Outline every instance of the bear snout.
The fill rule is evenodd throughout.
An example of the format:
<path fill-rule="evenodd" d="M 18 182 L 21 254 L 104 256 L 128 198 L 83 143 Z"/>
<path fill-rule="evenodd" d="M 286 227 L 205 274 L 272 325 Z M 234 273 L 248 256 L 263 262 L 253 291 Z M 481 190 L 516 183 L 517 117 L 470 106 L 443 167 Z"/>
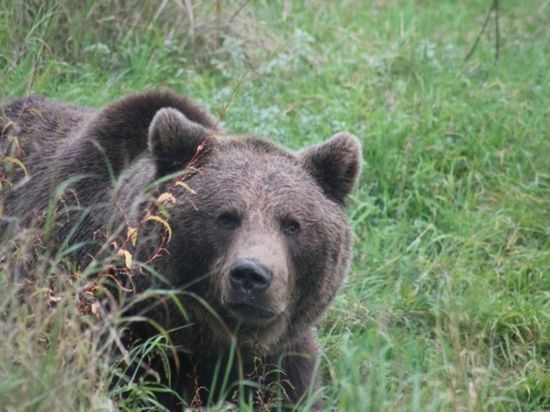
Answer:
<path fill-rule="evenodd" d="M 278 304 L 274 299 L 276 294 L 274 290 L 276 282 L 274 282 L 274 274 L 267 266 L 252 258 L 237 258 L 229 268 L 227 276 L 227 280 L 225 292 L 224 303 L 232 317 L 241 322 L 251 324 L 259 324 L 269 322 L 278 316 L 281 311 Z"/>
<path fill-rule="evenodd" d="M 236 294 L 246 297 L 265 291 L 270 285 L 273 276 L 271 271 L 261 264 L 252 260 L 241 259 L 235 262 L 230 269 L 230 283 Z"/>

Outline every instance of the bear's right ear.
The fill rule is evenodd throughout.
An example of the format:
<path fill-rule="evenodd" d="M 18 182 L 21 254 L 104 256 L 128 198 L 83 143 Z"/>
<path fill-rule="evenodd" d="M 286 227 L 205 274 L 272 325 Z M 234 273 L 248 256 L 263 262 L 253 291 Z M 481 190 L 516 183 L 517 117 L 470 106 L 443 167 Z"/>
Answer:
<path fill-rule="evenodd" d="M 163 108 L 158 110 L 150 124 L 148 135 L 148 145 L 157 165 L 157 175 L 162 176 L 183 168 L 194 158 L 198 151 L 201 144 L 205 144 L 208 138 L 214 132 L 201 125 L 190 120 L 178 110 L 173 108 Z"/>

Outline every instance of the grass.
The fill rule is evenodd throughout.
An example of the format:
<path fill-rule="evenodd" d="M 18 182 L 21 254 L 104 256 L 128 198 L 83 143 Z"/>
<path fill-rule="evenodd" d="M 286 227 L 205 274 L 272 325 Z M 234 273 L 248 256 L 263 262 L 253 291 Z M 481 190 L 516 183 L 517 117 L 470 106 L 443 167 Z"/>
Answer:
<path fill-rule="evenodd" d="M 355 234 L 355 257 L 348 281 L 320 326 L 325 409 L 358 411 L 403 410 L 533 411 L 550 409 L 550 161 L 550 57 L 549 4 L 533 0 L 500 2 L 499 19 L 501 39 L 499 58 L 495 63 L 493 21 L 469 61 L 463 62 L 481 27 L 491 1 L 394 1 L 296 2 L 276 1 L 228 2 L 194 2 L 192 26 L 188 10 L 171 1 L 137 6 L 131 2 L 79 2 L 78 10 L 67 1 L 25 2 L 6 0 L 0 8 L 0 101 L 6 102 L 29 91 L 78 104 L 98 106 L 131 92 L 167 86 L 202 103 L 233 132 L 258 133 L 297 149 L 347 129 L 363 141 L 365 161 L 361 183 L 348 207 Z M 33 247 L 31 234 L 21 233 L 16 251 L 5 241 L 0 250 L 0 404 L 8 410 L 85 410 L 114 409 L 120 400 L 108 382 L 118 373 L 105 348 L 116 341 L 103 342 L 99 337 L 122 324 L 115 312 L 102 323 L 74 311 L 74 295 L 83 282 L 68 282 L 51 296 L 51 279 L 75 280 L 74 273 L 44 254 L 29 269 L 22 266 Z M 125 410 L 153 404 L 147 387 L 131 386 L 132 396 L 117 405 Z"/>

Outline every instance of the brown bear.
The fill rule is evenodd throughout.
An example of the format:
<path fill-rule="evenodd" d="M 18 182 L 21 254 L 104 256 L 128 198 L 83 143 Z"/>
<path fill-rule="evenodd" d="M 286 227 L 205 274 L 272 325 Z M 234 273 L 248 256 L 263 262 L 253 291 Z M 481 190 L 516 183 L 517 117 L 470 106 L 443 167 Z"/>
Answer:
<path fill-rule="evenodd" d="M 256 380 L 259 385 L 278 383 L 286 405 L 293 405 L 319 387 L 317 372 L 319 352 L 314 326 L 330 304 L 343 280 L 350 262 L 350 230 L 344 209 L 346 199 L 358 180 L 362 158 L 360 142 L 350 134 L 339 133 L 325 142 L 295 153 L 256 136 L 230 136 L 218 129 L 215 119 L 186 99 L 166 91 L 139 94 L 122 99 L 98 111 L 30 96 L 7 105 L 0 117 L 0 152 L 20 160 L 27 168 L 4 168 L 4 174 L 11 173 L 12 187 L 3 193 L 4 223 L 0 230 L 5 237 L 15 225 L 4 222 L 16 220 L 22 225 L 43 224 L 54 195 L 58 198 L 56 213 L 61 216 L 53 225 L 54 240 L 49 247 L 74 245 L 73 257 L 83 266 L 105 249 L 105 244 L 129 234 L 128 249 L 136 263 L 131 263 L 135 291 L 161 287 L 180 292 L 177 301 L 137 308 L 169 332 L 177 357 L 177 369 L 170 378 L 170 385 L 185 402 L 200 405 L 222 396 L 236 400 L 234 392 L 221 389 L 221 375 L 229 386 L 242 379 Z M 144 340 L 156 332 L 140 322 L 133 327 L 132 335 Z M 160 400 L 170 409 L 178 407 L 178 398 L 165 396 Z M 157 365 L 159 374 L 165 373 L 161 362 Z"/>

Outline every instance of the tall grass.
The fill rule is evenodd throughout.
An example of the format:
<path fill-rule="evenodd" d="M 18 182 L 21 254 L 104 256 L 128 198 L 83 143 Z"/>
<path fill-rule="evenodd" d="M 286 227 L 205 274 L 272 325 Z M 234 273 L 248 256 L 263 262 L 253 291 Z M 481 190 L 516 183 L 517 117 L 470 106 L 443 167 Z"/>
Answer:
<path fill-rule="evenodd" d="M 364 1 L 141 2 L 27 2 L 5 0 L 0 9 L 0 95 L 3 102 L 32 91 L 56 99 L 97 107 L 129 92 L 167 86 L 204 104 L 232 131 L 258 133 L 296 149 L 321 140 L 338 130 L 350 130 L 362 139 L 366 161 L 361 183 L 348 208 L 355 234 L 353 269 L 343 290 L 319 328 L 324 354 L 322 364 L 324 404 L 328 410 L 545 410 L 550 408 L 549 336 L 550 246 L 550 134 L 549 5 L 533 0 L 500 2 L 501 47 L 498 61 L 494 61 L 494 26 L 490 26 L 469 61 L 463 61 L 478 33 L 491 2 L 479 0 L 462 2 Z M 75 306 L 87 279 L 79 278 L 74 266 L 50 256 L 42 249 L 36 227 L 3 240 L 0 250 L 0 404 L 6 410 L 86 410 L 155 408 L 154 383 L 129 381 L 123 365 L 111 357 L 124 318 L 117 309 L 97 317 L 90 309 L 84 316 Z M 138 361 L 147 351 L 164 350 L 162 335 L 127 354 Z"/>

